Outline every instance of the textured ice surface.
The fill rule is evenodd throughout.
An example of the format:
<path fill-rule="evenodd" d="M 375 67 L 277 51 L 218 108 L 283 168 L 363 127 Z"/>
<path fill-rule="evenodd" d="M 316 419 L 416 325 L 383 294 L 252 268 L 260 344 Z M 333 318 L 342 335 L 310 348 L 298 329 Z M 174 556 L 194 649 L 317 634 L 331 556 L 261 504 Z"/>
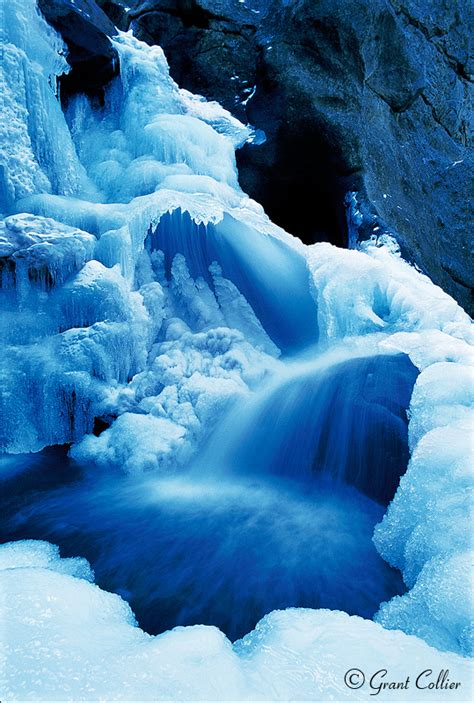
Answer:
<path fill-rule="evenodd" d="M 90 192 L 92 188 L 78 159 L 58 101 L 54 98 L 57 76 L 69 70 L 62 41 L 39 14 L 35 3 L 30 0 L 13 0 L 3 4 L 1 25 L 2 59 L 0 67 L 0 83 L 2 98 L 2 119 L 0 128 L 1 154 L 0 195 L 0 211 L 4 212 L 12 207 L 17 199 L 38 192 L 53 192 L 71 195 L 82 190 Z"/>
<path fill-rule="evenodd" d="M 26 568 L 50 569 L 55 572 L 67 574 L 93 583 L 94 575 L 86 559 L 80 558 L 60 558 L 59 548 L 47 542 L 39 540 L 23 540 L 19 542 L 11 542 L 0 546 L 0 570 Z"/>
<path fill-rule="evenodd" d="M 390 681 L 404 681 L 411 676 L 410 691 L 383 691 L 377 699 L 385 700 L 438 700 L 469 700 L 471 693 L 471 670 L 467 661 L 456 655 L 437 652 L 420 640 L 398 632 L 390 632 L 375 623 L 337 611 L 294 609 L 276 611 L 265 617 L 249 635 L 232 645 L 217 628 L 201 626 L 174 629 L 156 637 L 149 636 L 137 628 L 130 608 L 119 596 L 108 593 L 76 576 L 74 560 L 60 560 L 46 543 L 21 543 L 0 548 L 1 565 L 0 578 L 4 604 L 3 628 L 8 634 L 1 685 L 6 700 L 95 700 L 104 698 L 110 700 L 373 700 L 368 683 L 355 693 L 344 685 L 344 673 L 356 666 L 363 668 L 368 678 L 380 670 L 388 669 Z M 456 691 L 417 690 L 414 684 L 417 675 L 429 668 L 434 674 L 423 682 L 436 681 L 439 671 L 449 669 L 449 680 L 462 683 Z M 365 650 L 361 666 L 361 641 Z M 374 686 L 385 679 L 374 677 Z"/>
<path fill-rule="evenodd" d="M 327 339 L 378 332 L 393 333 L 398 331 L 437 330 L 462 339 L 470 339 L 470 319 L 457 303 L 426 277 L 415 270 L 398 256 L 385 247 L 367 246 L 364 251 L 341 250 L 329 244 L 322 243 L 308 247 L 310 265 L 317 291 L 318 315 L 320 335 Z M 428 344 L 425 354 L 431 351 Z"/>
<path fill-rule="evenodd" d="M 93 235 L 57 222 L 49 218 L 25 214 L 11 216 L 0 222 L 0 288 L 2 297 L 10 291 L 16 292 L 23 304 L 33 290 L 46 291 L 61 285 L 70 276 L 81 269 L 85 263 L 93 257 L 96 240 Z"/>
<path fill-rule="evenodd" d="M 374 538 L 377 548 L 387 561 L 401 570 L 406 583 L 412 590 L 382 606 L 376 618 L 385 626 L 418 635 L 440 649 L 472 654 L 472 582 L 468 576 L 469 552 L 473 543 L 471 495 L 473 485 L 472 436 L 474 425 L 474 362 L 471 321 L 450 297 L 394 254 L 383 247 L 368 246 L 364 252 L 340 251 L 330 245 L 320 244 L 311 248 L 310 261 L 317 285 L 320 335 L 327 338 L 374 332 L 380 349 L 405 352 L 420 370 L 410 404 L 409 443 L 412 454 L 407 471 L 382 522 L 376 529 Z"/>

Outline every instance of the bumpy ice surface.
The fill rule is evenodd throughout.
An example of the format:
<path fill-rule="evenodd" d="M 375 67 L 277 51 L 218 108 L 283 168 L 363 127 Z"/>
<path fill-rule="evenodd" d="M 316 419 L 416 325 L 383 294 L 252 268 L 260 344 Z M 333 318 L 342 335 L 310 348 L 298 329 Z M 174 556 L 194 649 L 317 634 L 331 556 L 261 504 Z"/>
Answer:
<path fill-rule="evenodd" d="M 217 628 L 200 626 L 178 628 L 153 638 L 137 628 L 131 610 L 121 598 L 101 590 L 89 582 L 86 566 L 81 559 L 61 560 L 53 546 L 47 543 L 26 541 L 0 547 L 0 580 L 9 632 L 2 690 L 6 699 L 37 700 L 96 700 L 103 697 L 110 700 L 372 700 L 370 694 L 376 691 L 365 686 L 355 693 L 344 685 L 344 673 L 358 665 L 370 676 L 385 668 L 389 668 L 391 680 L 405 681 L 408 675 L 414 680 L 424 669 L 434 671 L 436 675 L 422 679 L 423 685 L 435 681 L 440 670 L 449 668 L 449 681 L 462 681 L 462 687 L 452 691 L 410 690 L 410 700 L 464 700 L 469 691 L 469 664 L 457 655 L 438 652 L 421 641 L 400 632 L 391 632 L 372 622 L 337 611 L 296 609 L 274 612 L 264 618 L 253 632 L 232 645 Z M 382 692 L 382 700 L 398 700 L 407 692 L 396 690 Z M 365 644 L 361 666 L 361 642 Z M 375 677 L 374 686 L 385 679 Z M 34 646 L 25 647 L 27 640 Z"/>

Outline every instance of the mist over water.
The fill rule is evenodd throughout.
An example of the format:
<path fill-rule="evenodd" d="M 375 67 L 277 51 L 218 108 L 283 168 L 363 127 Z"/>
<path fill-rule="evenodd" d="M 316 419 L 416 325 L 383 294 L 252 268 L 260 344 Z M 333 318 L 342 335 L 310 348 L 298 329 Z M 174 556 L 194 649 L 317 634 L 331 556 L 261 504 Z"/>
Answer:
<path fill-rule="evenodd" d="M 253 628 L 260 618 L 271 610 L 293 606 L 339 609 L 370 619 L 382 602 L 405 591 L 401 576 L 380 558 L 371 540 L 374 526 L 384 515 L 383 505 L 406 467 L 406 421 L 403 417 L 417 372 L 405 356 L 346 359 L 328 367 L 318 362 L 295 364 L 287 374 L 230 413 L 195 464 L 179 474 L 127 476 L 117 467 L 104 471 L 74 464 L 61 449 L 10 459 L 3 481 L 4 494 L 8 494 L 4 539 L 42 538 L 59 545 L 63 556 L 85 556 L 91 563 L 99 586 L 122 595 L 130 603 L 142 628 L 153 634 L 178 625 L 214 624 L 235 640 Z"/>
<path fill-rule="evenodd" d="M 92 564 L 99 586 L 118 593 L 129 601 L 141 626 L 153 634 L 177 625 L 202 623 L 218 625 L 232 640 L 248 632 L 267 611 L 292 606 L 336 608 L 371 618 L 380 602 L 404 590 L 400 575 L 383 562 L 370 541 L 374 524 L 382 518 L 383 508 L 349 486 L 337 486 L 329 479 L 319 480 L 302 492 L 301 487 L 280 479 L 263 480 L 197 481 L 193 477 L 132 479 L 115 473 L 100 477 L 85 476 L 61 488 L 35 487 L 34 474 L 40 483 L 45 467 L 33 466 L 21 509 L 16 498 L 11 505 L 18 513 L 6 521 L 9 539 L 43 538 L 59 545 L 63 556 L 84 555 Z"/>
<path fill-rule="evenodd" d="M 271 382 L 267 388 L 236 408 L 215 432 L 199 464 L 199 470 L 205 472 L 209 464 L 217 471 L 224 469 L 236 474 L 277 475 L 308 482 L 317 473 L 328 473 L 337 481 L 350 483 L 367 495 L 384 504 L 392 499 L 408 461 L 407 422 L 406 412 L 418 371 L 405 354 L 358 357 L 356 352 L 339 349 L 311 360 L 304 360 L 289 365 L 284 375 Z"/>

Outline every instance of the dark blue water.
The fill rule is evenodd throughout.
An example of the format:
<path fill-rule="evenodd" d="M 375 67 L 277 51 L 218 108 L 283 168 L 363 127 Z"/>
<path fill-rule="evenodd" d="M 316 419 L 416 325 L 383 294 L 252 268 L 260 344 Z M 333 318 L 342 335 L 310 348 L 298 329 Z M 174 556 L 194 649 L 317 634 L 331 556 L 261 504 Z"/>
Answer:
<path fill-rule="evenodd" d="M 120 594 L 130 603 L 142 628 L 154 634 L 177 625 L 204 623 L 218 625 L 232 640 L 244 635 L 270 610 L 292 606 L 341 609 L 370 619 L 381 602 L 405 591 L 400 574 L 380 558 L 371 541 L 373 529 L 384 513 L 384 506 L 347 482 L 386 497 L 387 491 L 379 491 L 376 470 L 395 481 L 406 468 L 406 421 L 401 410 L 414 378 L 406 357 L 381 357 L 377 361 L 356 360 L 325 371 L 296 373 L 292 380 L 284 378 L 256 400 L 256 413 L 236 428 L 223 453 L 232 466 L 215 466 L 219 455 L 211 443 L 206 456 L 212 460 L 207 469 L 203 462 L 176 476 L 127 477 L 116 467 L 104 472 L 70 462 L 63 450 L 48 450 L 39 455 L 2 459 L 3 539 L 43 538 L 59 545 L 63 556 L 85 556 L 93 566 L 99 586 Z M 367 459 L 370 465 L 361 480 L 356 480 L 349 470 Z M 386 455 L 365 445 L 390 440 Z M 354 402 L 367 404 L 366 409 L 354 408 Z"/>
<path fill-rule="evenodd" d="M 215 432 L 199 468 L 204 472 L 209 465 L 216 474 L 222 471 L 249 475 L 278 475 L 309 483 L 315 474 L 328 473 L 336 481 L 352 484 L 366 495 L 385 505 L 392 499 L 408 461 L 407 410 L 418 371 L 405 354 L 348 358 L 336 351 L 314 360 L 289 364 L 285 375 L 273 382 L 263 391 L 237 407 Z"/>

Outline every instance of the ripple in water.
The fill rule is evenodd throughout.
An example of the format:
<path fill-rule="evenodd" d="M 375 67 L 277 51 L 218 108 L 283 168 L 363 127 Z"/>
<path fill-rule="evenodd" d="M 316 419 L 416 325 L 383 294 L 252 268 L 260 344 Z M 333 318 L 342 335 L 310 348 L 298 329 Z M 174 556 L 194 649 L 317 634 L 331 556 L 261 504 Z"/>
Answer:
<path fill-rule="evenodd" d="M 262 616 L 272 610 L 292 606 L 338 609 L 371 618 L 381 602 L 405 591 L 401 576 L 380 558 L 371 541 L 374 524 L 380 520 L 385 508 L 349 486 L 336 482 L 328 476 L 317 476 L 310 485 L 270 476 L 258 480 L 235 477 L 202 480 L 184 475 L 174 478 L 129 478 L 113 470 L 101 475 L 81 470 L 62 453 L 50 450 L 36 456 L 8 458 L 10 470 L 4 479 L 5 515 L 3 539 L 44 538 L 59 545 L 63 556 L 84 556 L 92 563 L 100 587 L 121 594 L 131 605 L 142 628 L 153 634 L 175 626 L 203 623 L 218 626 L 233 640 L 251 630 Z"/>

